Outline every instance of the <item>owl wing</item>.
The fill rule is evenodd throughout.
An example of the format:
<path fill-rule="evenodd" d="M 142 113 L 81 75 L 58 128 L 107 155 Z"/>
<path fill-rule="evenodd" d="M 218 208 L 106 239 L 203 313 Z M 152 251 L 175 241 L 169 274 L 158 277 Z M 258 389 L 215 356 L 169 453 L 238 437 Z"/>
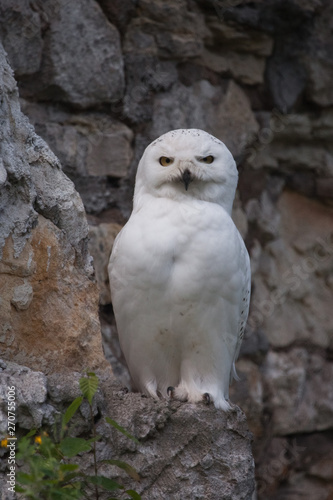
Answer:
<path fill-rule="evenodd" d="M 235 363 L 238 358 L 241 346 L 244 336 L 247 318 L 248 316 L 250 300 L 251 282 L 251 271 L 249 255 L 245 246 L 243 240 L 239 234 L 240 246 L 240 255 L 239 270 L 243 275 L 243 285 L 241 291 L 239 309 L 238 335 L 237 340 L 230 378 L 230 384 L 233 378 L 240 380 L 235 367 Z"/>

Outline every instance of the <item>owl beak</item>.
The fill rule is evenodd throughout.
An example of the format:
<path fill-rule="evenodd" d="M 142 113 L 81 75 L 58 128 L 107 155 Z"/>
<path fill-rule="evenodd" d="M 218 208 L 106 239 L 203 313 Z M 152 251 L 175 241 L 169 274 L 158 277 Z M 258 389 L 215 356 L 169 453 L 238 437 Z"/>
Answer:
<path fill-rule="evenodd" d="M 190 170 L 187 169 L 182 173 L 181 178 L 181 179 L 184 184 L 186 192 L 190 183 L 191 182 L 192 182 L 194 178 Z"/>

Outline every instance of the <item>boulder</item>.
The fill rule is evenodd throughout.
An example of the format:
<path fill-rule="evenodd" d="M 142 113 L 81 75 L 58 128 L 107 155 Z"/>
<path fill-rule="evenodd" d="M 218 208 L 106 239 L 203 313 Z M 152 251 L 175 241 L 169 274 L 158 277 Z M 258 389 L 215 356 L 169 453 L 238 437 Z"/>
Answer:
<path fill-rule="evenodd" d="M 308 433 L 332 428 L 333 422 L 333 391 L 330 382 L 333 375 L 333 363 L 324 359 L 321 355 L 307 352 L 305 348 L 295 348 L 286 353 L 269 353 L 264 368 L 265 392 L 270 401 L 269 405 L 272 418 L 271 423 L 274 435 L 287 435 L 297 433 Z"/>
<path fill-rule="evenodd" d="M 247 144 L 251 141 L 258 130 L 258 124 L 251 109 L 249 100 L 240 87 L 231 80 L 227 83 L 225 91 L 212 85 L 207 80 L 201 80 L 188 87 L 177 83 L 168 94 L 159 94 L 155 99 L 151 131 L 151 139 L 155 138 L 170 130 L 180 128 L 198 128 L 203 129 L 222 140 L 235 156 L 241 155 Z M 176 101 L 178 105 L 174 106 Z"/>
<path fill-rule="evenodd" d="M 36 130 L 47 142 L 59 159 L 65 172 L 73 178 L 90 176 L 97 177 L 110 177 L 121 178 L 125 177 L 132 158 L 131 142 L 133 138 L 133 133 L 127 126 L 104 113 L 69 113 L 58 106 L 47 106 L 28 102 L 21 99 L 22 110 L 29 118 Z"/>
<path fill-rule="evenodd" d="M 277 347 L 291 346 L 295 342 L 305 342 L 325 348 L 331 348 L 333 340 L 331 327 L 332 279 L 333 245 L 332 221 L 333 211 L 316 201 L 285 190 L 277 205 L 280 222 L 275 228 L 278 232 L 274 240 L 269 242 L 260 250 L 260 254 L 257 258 L 258 263 L 253 274 L 254 290 L 252 298 L 252 306 L 248 324 L 251 330 L 263 329 L 271 345 Z M 304 231 L 304 221 L 306 221 L 306 231 Z"/>
<path fill-rule="evenodd" d="M 87 0 L 71 3 L 66 0 L 48 0 L 38 5 L 38 11 L 41 17 L 46 16 L 42 63 L 36 82 L 28 80 L 21 85 L 21 94 L 55 101 L 68 102 L 79 108 L 85 108 L 102 103 L 108 103 L 119 100 L 123 96 L 124 84 L 123 62 L 120 47 L 120 41 L 117 29 L 108 22 L 98 4 L 92 0 Z"/>
<path fill-rule="evenodd" d="M 91 259 L 87 248 L 88 226 L 82 202 L 72 183 L 62 171 L 58 160 L 45 143 L 36 133 L 20 110 L 16 85 L 0 45 L 0 87 L 3 97 L 0 108 L 2 125 L 1 136 L 2 179 L 0 249 L 1 298 L 0 313 L 2 320 L 0 334 L 1 356 L 7 359 L 50 374 L 61 367 L 64 371 L 101 366 L 109 368 L 102 351 L 100 326 L 98 316 L 98 290 L 92 279 Z"/>
<path fill-rule="evenodd" d="M 31 75 L 37 72 L 40 68 L 42 57 L 43 42 L 42 37 L 42 21 L 38 13 L 32 8 L 32 4 L 27 0 L 23 0 L 19 2 L 13 2 L 10 0 L 3 0 L 0 5 L 0 38 L 7 53 L 10 64 L 15 73 L 16 77 Z"/>

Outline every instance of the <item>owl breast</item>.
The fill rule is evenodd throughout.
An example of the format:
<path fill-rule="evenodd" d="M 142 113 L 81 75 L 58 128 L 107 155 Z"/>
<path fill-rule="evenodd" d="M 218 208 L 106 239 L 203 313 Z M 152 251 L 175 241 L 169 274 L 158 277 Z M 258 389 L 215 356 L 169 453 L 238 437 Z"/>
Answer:
<path fill-rule="evenodd" d="M 146 290 L 149 295 L 154 287 L 172 295 L 175 303 L 182 300 L 194 300 L 205 292 L 212 295 L 221 294 L 222 284 L 228 285 L 228 294 L 232 294 L 232 289 L 238 290 L 239 283 L 234 283 L 238 265 L 234 257 L 239 241 L 236 228 L 230 218 L 221 207 L 209 203 L 201 202 L 189 204 L 185 207 L 173 202 L 169 202 L 167 211 L 163 206 L 163 213 L 159 210 L 160 204 L 149 206 L 149 213 L 143 210 L 132 217 L 124 235 L 123 245 L 127 250 L 122 254 L 127 261 L 124 265 L 129 277 L 141 275 L 140 287 L 142 291 Z"/>

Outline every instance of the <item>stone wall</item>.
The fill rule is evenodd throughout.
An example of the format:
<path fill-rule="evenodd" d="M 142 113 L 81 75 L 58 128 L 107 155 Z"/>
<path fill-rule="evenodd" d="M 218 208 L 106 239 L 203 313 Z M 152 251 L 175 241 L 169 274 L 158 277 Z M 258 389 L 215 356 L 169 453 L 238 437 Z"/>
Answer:
<path fill-rule="evenodd" d="M 22 109 L 36 129 L 58 157 L 82 198 L 90 222 L 91 247 L 100 288 L 100 307 L 105 349 L 116 373 L 126 380 L 112 315 L 106 272 L 106 264 L 113 239 L 130 214 L 134 179 L 137 163 L 146 145 L 157 136 L 173 128 L 196 127 L 207 130 L 225 142 L 237 160 L 240 176 L 234 216 L 251 253 L 253 280 L 251 312 L 238 366 L 242 380 L 232 386 L 232 397 L 246 412 L 251 429 L 255 436 L 254 451 L 257 462 L 258 499 L 329 499 L 333 492 L 333 423 L 332 354 L 333 340 L 332 317 L 333 281 L 333 66 L 332 5 L 329 0 L 229 0 L 152 0 L 20 1 L 4 0 L 0 7 L 0 34 L 18 83 Z M 20 277 L 17 286 L 25 285 L 24 277 Z M 23 294 L 26 302 L 30 292 L 26 289 Z"/>
<path fill-rule="evenodd" d="M 79 380 L 86 371 L 94 370 L 99 378 L 100 388 L 94 399 L 92 416 L 85 400 L 67 432 L 71 435 L 87 437 L 92 431 L 89 416 L 94 419 L 100 439 L 96 445 L 99 473 L 132 488 L 134 483 L 114 467 L 106 466 L 104 459 L 121 458 L 135 466 L 142 480 L 134 487 L 146 498 L 171 498 L 175 499 L 212 498 L 218 495 L 225 499 L 250 500 L 255 489 L 254 462 L 251 447 L 252 436 L 248 429 L 245 414 L 236 406 L 227 414 L 205 405 L 189 405 L 171 401 L 158 401 L 125 391 L 116 380 L 103 353 L 100 323 L 98 317 L 98 288 L 94 279 L 88 247 L 88 226 L 81 198 L 49 147 L 36 133 L 20 109 L 16 84 L 0 43 L 1 188 L 0 207 L 1 222 L 0 227 L 0 315 L 1 319 L 0 354 L 0 495 L 2 500 L 14 500 L 21 497 L 8 490 L 9 451 L 2 441 L 14 433 L 8 426 L 9 418 L 15 419 L 14 446 L 29 429 L 46 429 L 52 435 L 69 404 L 80 394 Z M 109 303 L 109 292 L 106 283 L 102 286 L 103 268 L 107 260 L 105 242 L 109 246 L 120 225 L 100 224 L 91 235 L 91 244 L 96 256 L 96 275 L 100 282 L 101 303 Z M 121 439 L 104 418 L 111 415 L 141 441 L 135 444 L 127 438 Z M 93 453 L 89 452 L 78 458 L 81 471 L 94 475 Z M 14 387 L 15 407 L 8 408 L 8 387 Z M 25 466 L 18 459 L 15 467 L 16 473 Z M 100 500 L 109 499 L 109 493 L 100 492 Z"/>

